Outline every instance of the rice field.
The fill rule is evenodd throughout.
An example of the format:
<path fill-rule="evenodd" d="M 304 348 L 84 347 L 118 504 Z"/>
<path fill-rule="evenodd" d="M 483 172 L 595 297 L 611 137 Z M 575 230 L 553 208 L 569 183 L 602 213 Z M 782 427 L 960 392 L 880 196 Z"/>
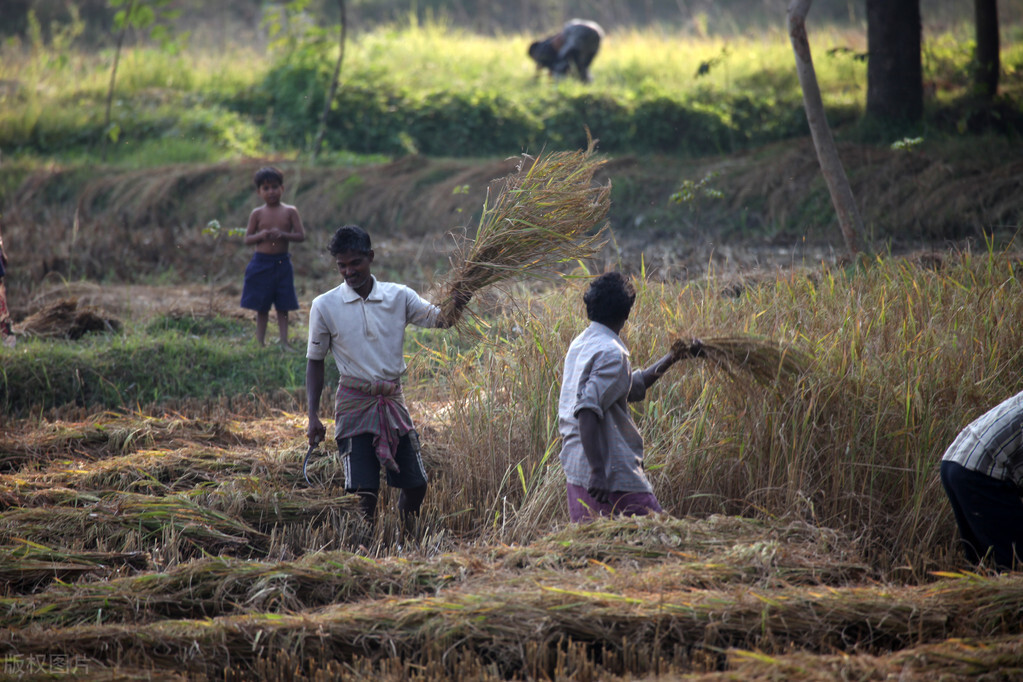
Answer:
<path fill-rule="evenodd" d="M 284 104 L 308 101 L 300 78 L 271 79 L 288 54 L 219 42 L 175 54 L 134 46 L 121 63 L 115 113 L 123 134 L 114 165 L 97 172 L 95 153 L 111 55 L 39 40 L 0 47 L 0 126 L 12 150 L 1 174 L 5 237 L 15 246 L 10 291 L 23 336 L 15 350 L 0 349 L 0 655 L 3 679 L 168 680 L 1023 680 L 1023 578 L 962 563 L 936 466 L 962 425 L 1023 385 L 1018 188 L 1023 168 L 1001 137 L 940 139 L 936 131 L 911 152 L 848 143 L 842 148 L 878 250 L 854 265 L 810 249 L 833 223 L 813 149 L 773 118 L 780 146 L 734 159 L 594 158 L 582 153 L 578 174 L 544 166 L 500 190 L 491 179 L 529 167 L 518 143 L 475 163 L 428 157 L 407 134 L 394 160 L 336 154 L 337 166 L 298 163 L 301 139 L 279 134 L 290 114 L 265 107 L 260 91 Z M 322 247 L 339 218 L 368 225 L 378 250 L 374 274 L 410 283 L 443 305 L 470 290 L 474 295 L 456 331 L 409 331 L 405 391 L 420 434 L 431 486 L 414 537 L 400 533 L 395 493 L 384 487 L 375 529 L 362 523 L 333 443 L 305 460 L 304 358 L 252 346 L 251 319 L 238 320 L 237 289 L 249 250 L 207 235 L 207 224 L 243 225 L 253 202 L 250 176 L 265 154 L 283 166 L 311 238 L 294 251 L 301 303 L 291 327 L 300 348 L 311 297 L 337 282 Z M 344 70 L 345 97 L 370 86 L 427 112 L 444 92 L 531 121 L 570 101 L 611 103 L 607 112 L 648 101 L 651 122 L 669 94 L 728 111 L 736 91 L 764 111 L 801 111 L 787 36 L 779 28 L 723 38 L 620 29 L 609 34 L 596 86 L 538 81 L 526 56 L 527 34 L 481 37 L 434 22 L 353 34 Z M 580 295 L 590 274 L 612 266 L 633 276 L 639 298 L 624 335 L 638 367 L 670 351 L 683 358 L 634 411 L 663 515 L 569 525 L 558 455 L 557 400 L 564 351 L 586 323 Z M 848 123 L 865 99 L 864 32 L 814 27 L 814 49 L 829 105 Z M 951 101 L 965 89 L 970 37 L 925 26 L 924 73 L 940 87 L 929 107 Z M 567 247 L 558 251 L 536 228 L 536 202 L 562 203 Z M 1021 58 L 1017 25 L 1008 22 L 1003 92 L 1018 91 Z M 772 262 L 732 258 L 744 238 L 800 253 Z M 712 183 L 723 200 L 670 205 L 672 191 Z M 464 116 L 433 136 L 449 147 L 469 128 Z M 558 265 L 559 276 L 522 282 L 522 268 Z M 593 134 L 612 145 L 616 122 Z M 705 353 L 691 358 L 691 339 L 703 339 Z"/>
<path fill-rule="evenodd" d="M 304 480 L 305 418 L 299 397 L 280 391 L 252 401 L 181 400 L 112 411 L 75 405 L 5 419 L 0 437 L 0 652 L 6 677 L 97 679 L 501 679 L 655 680 L 1012 679 L 1023 673 L 1023 579 L 964 565 L 955 550 L 953 520 L 936 478 L 936 461 L 961 426 L 1000 396 L 1020 390 L 1019 255 L 995 250 L 876 260 L 847 270 L 834 265 L 764 274 L 739 286 L 718 277 L 658 284 L 635 272 L 639 300 L 624 334 L 639 365 L 696 336 L 707 339 L 708 356 L 682 360 L 635 412 L 646 441 L 648 470 L 666 515 L 572 526 L 567 520 L 556 442 L 556 398 L 563 350 L 585 323 L 579 299 L 584 278 L 501 290 L 473 301 L 475 333 L 434 332 L 411 339 L 406 387 L 432 481 L 416 538 L 400 536 L 394 495 L 384 489 L 379 523 L 371 535 L 363 528 L 331 447 L 314 456 Z M 751 351 L 757 364 L 726 364 Z"/>

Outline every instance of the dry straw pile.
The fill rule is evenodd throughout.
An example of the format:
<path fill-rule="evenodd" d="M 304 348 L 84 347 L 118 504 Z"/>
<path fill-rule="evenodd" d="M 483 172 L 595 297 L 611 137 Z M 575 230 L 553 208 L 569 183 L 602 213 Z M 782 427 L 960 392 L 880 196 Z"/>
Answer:
<path fill-rule="evenodd" d="M 540 274 L 562 263 L 592 257 L 603 244 L 603 230 L 610 203 L 610 184 L 594 185 L 593 176 L 603 162 L 594 155 L 595 142 L 591 139 L 586 151 L 542 154 L 535 158 L 524 154 L 516 171 L 505 178 L 492 202 L 488 194 L 474 238 L 464 237 L 451 261 L 451 271 L 442 286 L 438 303 L 447 317 L 456 313 L 456 301 L 510 277 L 526 274 Z"/>
<path fill-rule="evenodd" d="M 90 332 L 118 332 L 122 326 L 120 321 L 93 307 L 80 307 L 77 299 L 73 298 L 59 301 L 30 316 L 15 327 L 15 334 L 48 338 L 65 338 L 76 340 Z"/>

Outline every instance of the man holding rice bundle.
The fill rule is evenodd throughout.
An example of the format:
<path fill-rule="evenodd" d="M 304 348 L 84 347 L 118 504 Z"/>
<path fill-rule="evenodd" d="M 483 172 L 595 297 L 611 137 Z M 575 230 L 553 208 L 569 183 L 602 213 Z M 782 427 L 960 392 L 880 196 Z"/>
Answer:
<path fill-rule="evenodd" d="M 612 514 L 640 515 L 663 511 L 643 470 L 643 441 L 626 403 L 642 400 L 648 390 L 679 358 L 701 356 L 702 344 L 694 339 L 686 354 L 670 352 L 646 369 L 632 371 L 627 348 L 619 335 L 627 320 L 635 299 L 634 287 L 619 273 L 610 271 L 592 281 L 584 296 L 589 326 L 573 340 L 566 355 L 559 404 L 559 428 L 563 441 L 560 458 L 566 477 L 570 521 L 577 522 Z"/>
<path fill-rule="evenodd" d="M 405 327 L 409 324 L 425 327 L 448 328 L 458 320 L 471 295 L 458 294 L 446 314 L 405 285 L 379 281 L 370 273 L 374 257 L 369 235 L 360 226 L 348 225 L 337 229 L 328 247 L 344 280 L 339 286 L 315 298 L 310 309 L 306 380 L 308 411 L 307 436 L 312 447 L 325 439 L 326 430 L 318 415 L 324 380 L 324 358 L 332 353 L 340 374 L 335 403 L 335 438 L 343 458 L 347 491 L 359 495 L 362 514 L 371 527 L 375 521 L 381 465 L 385 469 L 388 485 L 401 489 L 398 505 L 405 531 L 418 515 L 427 487 L 427 477 L 421 460 L 418 439 L 403 396 L 400 378 L 406 369 L 403 353 Z"/>

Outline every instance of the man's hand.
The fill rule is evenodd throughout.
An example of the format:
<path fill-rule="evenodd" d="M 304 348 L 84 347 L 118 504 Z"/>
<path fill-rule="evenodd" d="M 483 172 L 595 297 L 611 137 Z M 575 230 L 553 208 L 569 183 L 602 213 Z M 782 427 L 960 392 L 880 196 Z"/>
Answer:
<path fill-rule="evenodd" d="M 472 292 L 464 291 L 455 291 L 451 298 L 453 305 L 451 309 L 446 316 L 440 322 L 440 328 L 449 328 L 455 326 L 462 316 L 462 312 L 473 296 Z"/>
<path fill-rule="evenodd" d="M 610 497 L 610 492 L 609 487 L 603 471 L 592 470 L 591 473 L 587 492 L 593 499 L 602 504 L 608 504 Z"/>
<path fill-rule="evenodd" d="M 326 430 L 319 417 L 320 398 L 324 383 L 324 360 L 307 359 L 306 384 L 308 415 L 307 435 L 310 446 L 314 447 L 325 439 Z"/>
<path fill-rule="evenodd" d="M 326 429 L 318 417 L 310 417 L 307 428 L 307 434 L 309 445 L 314 447 L 325 440 L 326 434 Z"/>

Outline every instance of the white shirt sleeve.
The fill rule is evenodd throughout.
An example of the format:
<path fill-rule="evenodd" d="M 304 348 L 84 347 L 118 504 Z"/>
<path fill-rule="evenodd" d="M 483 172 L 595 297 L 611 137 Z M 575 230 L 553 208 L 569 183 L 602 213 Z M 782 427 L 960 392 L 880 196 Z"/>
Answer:
<path fill-rule="evenodd" d="M 406 297 L 406 317 L 407 323 L 422 327 L 431 328 L 437 327 L 440 314 L 440 308 L 421 297 L 417 292 L 407 286 L 405 289 Z"/>
<path fill-rule="evenodd" d="M 314 300 L 310 310 L 308 339 L 306 357 L 311 360 L 324 360 L 331 350 L 331 334 L 325 323 L 318 300 Z"/>

